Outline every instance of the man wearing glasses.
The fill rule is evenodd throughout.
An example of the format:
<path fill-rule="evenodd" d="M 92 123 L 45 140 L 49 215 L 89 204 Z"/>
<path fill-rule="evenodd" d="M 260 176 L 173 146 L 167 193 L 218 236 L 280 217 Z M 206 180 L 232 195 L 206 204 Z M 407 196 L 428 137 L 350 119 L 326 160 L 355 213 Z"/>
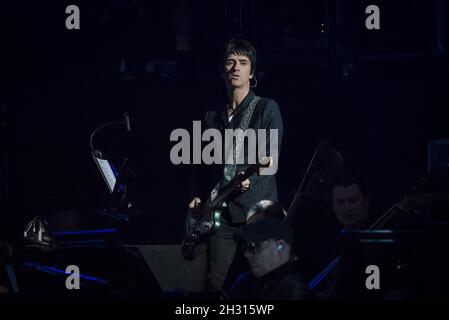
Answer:
<path fill-rule="evenodd" d="M 275 218 L 267 218 L 252 223 L 245 226 L 234 234 L 235 238 L 248 261 L 251 272 L 243 274 L 237 279 L 230 292 L 230 296 L 235 299 L 278 300 L 296 300 L 309 298 L 309 294 L 307 286 L 302 276 L 296 268 L 291 264 L 293 239 L 293 232 L 287 223 Z"/>

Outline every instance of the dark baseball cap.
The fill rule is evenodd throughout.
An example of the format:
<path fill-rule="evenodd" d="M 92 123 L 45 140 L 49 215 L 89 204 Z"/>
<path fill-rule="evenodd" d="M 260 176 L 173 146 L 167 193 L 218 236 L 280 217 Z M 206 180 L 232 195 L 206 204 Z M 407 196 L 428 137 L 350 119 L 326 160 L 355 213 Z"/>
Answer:
<path fill-rule="evenodd" d="M 285 222 L 279 219 L 273 218 L 266 218 L 257 221 L 253 223 L 250 223 L 244 226 L 239 230 L 234 233 L 234 238 L 238 243 L 246 242 L 250 242 L 255 243 L 271 239 L 278 240 L 282 239 L 291 245 L 293 244 L 293 231 L 289 225 Z"/>

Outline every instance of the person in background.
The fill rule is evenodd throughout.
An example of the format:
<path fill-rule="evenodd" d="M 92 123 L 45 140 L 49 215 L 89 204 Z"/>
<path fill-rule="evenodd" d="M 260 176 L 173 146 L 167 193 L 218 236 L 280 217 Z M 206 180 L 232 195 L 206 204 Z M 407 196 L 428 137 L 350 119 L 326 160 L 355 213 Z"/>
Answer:
<path fill-rule="evenodd" d="M 247 216 L 247 224 L 253 223 L 260 220 L 268 218 L 272 218 L 279 219 L 281 222 L 285 217 L 286 213 L 282 206 L 277 202 L 270 200 L 261 200 L 249 209 Z M 246 258 L 244 257 L 243 252 L 237 251 L 232 262 L 231 266 L 229 268 L 227 276 L 223 286 L 224 291 L 228 291 L 238 277 L 243 273 L 249 271 L 249 266 Z"/>
<path fill-rule="evenodd" d="M 368 221 L 369 215 L 368 210 L 370 199 L 363 185 L 357 177 L 350 173 L 345 172 L 335 178 L 331 188 L 331 195 L 332 207 L 336 217 L 345 231 L 349 231 L 362 230 L 368 227 Z"/>
<path fill-rule="evenodd" d="M 282 220 L 270 217 L 256 221 L 245 226 L 235 233 L 234 236 L 250 266 L 250 271 L 243 274 L 239 277 L 231 288 L 229 296 L 233 299 L 278 300 L 298 300 L 310 298 L 310 293 L 303 277 L 298 270 L 292 263 L 293 232 L 290 226 Z"/>

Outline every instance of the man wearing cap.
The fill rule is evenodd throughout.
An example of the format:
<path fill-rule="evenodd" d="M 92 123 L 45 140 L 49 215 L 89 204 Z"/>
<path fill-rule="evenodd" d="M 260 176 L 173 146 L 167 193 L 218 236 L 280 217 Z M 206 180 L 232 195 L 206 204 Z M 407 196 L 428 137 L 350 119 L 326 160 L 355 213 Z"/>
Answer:
<path fill-rule="evenodd" d="M 261 200 L 250 208 L 247 214 L 247 224 L 254 223 L 260 220 L 269 218 L 273 218 L 281 220 L 285 218 L 286 214 L 285 210 L 280 203 L 270 200 Z M 241 274 L 249 269 L 248 261 L 245 257 L 243 252 L 239 251 L 235 255 L 231 265 L 228 271 L 226 279 L 224 283 L 223 288 L 227 293 L 235 281 Z"/>
<path fill-rule="evenodd" d="M 287 223 L 275 218 L 266 218 L 247 225 L 233 235 L 239 244 L 249 264 L 251 272 L 242 274 L 236 281 L 230 291 L 230 297 L 234 299 L 245 299 L 292 300 L 307 299 L 309 295 L 308 289 L 304 279 L 297 269 L 291 263 L 291 253 L 293 242 L 293 232 Z"/>

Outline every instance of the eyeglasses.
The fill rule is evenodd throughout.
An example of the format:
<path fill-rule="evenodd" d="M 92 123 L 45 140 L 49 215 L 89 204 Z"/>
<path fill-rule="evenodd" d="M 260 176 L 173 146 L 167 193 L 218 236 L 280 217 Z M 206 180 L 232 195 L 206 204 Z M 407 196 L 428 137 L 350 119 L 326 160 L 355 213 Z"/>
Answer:
<path fill-rule="evenodd" d="M 253 255 L 256 254 L 260 253 L 270 246 L 270 241 L 263 241 L 257 243 L 249 242 L 242 244 L 241 247 L 240 247 L 243 253 L 248 253 Z"/>

